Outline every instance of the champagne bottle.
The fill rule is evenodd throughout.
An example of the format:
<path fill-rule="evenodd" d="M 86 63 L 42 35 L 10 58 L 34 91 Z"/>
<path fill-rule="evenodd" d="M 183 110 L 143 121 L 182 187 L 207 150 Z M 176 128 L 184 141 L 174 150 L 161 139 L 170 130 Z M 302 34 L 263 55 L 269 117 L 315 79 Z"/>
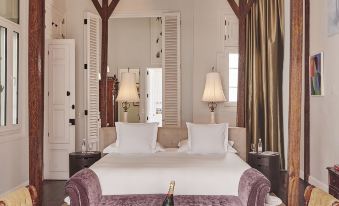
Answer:
<path fill-rule="evenodd" d="M 174 206 L 174 200 L 173 196 L 175 184 L 175 181 L 171 181 L 170 184 L 168 193 L 162 205 L 163 206 Z"/>

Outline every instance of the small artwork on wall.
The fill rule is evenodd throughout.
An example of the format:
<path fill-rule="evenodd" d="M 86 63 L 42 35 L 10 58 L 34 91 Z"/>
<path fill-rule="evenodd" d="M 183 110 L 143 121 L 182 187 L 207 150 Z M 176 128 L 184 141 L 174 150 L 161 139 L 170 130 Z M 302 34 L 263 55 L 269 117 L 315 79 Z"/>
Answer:
<path fill-rule="evenodd" d="M 331 36 L 339 33 L 339 0 L 328 0 L 328 36 Z"/>
<path fill-rule="evenodd" d="M 311 96 L 323 96 L 324 94 L 324 87 L 323 76 L 324 72 L 323 67 L 323 53 L 321 52 L 314 55 L 310 56 L 310 64 L 309 68 L 310 82 L 310 88 Z"/>

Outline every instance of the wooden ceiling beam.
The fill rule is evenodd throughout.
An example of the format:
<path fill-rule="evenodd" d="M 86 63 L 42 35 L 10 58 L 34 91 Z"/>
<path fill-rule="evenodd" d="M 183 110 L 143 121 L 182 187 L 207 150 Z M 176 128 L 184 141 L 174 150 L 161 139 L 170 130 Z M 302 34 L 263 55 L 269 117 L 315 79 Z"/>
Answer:
<path fill-rule="evenodd" d="M 101 17 L 102 19 L 103 17 L 103 11 L 102 13 L 103 9 L 100 4 L 98 0 L 92 0 L 93 3 L 96 9 Z"/>
<path fill-rule="evenodd" d="M 112 1 L 109 6 L 108 9 L 108 16 L 110 17 L 118 4 L 120 0 L 112 0 Z"/>
<path fill-rule="evenodd" d="M 232 9 L 238 18 L 240 18 L 240 11 L 239 7 L 235 1 L 233 0 L 227 0 Z"/>

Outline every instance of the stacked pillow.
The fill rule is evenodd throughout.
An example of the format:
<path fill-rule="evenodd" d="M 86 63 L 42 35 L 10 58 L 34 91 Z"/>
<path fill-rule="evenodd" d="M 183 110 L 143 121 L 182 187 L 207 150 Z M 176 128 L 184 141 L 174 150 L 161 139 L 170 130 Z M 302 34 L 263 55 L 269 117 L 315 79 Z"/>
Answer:
<path fill-rule="evenodd" d="M 187 123 L 188 133 L 188 140 L 181 141 L 178 146 L 179 146 L 179 152 L 186 152 L 194 154 L 221 154 L 225 153 L 228 149 L 228 123 L 216 124 L 199 124 Z"/>
<path fill-rule="evenodd" d="M 117 122 L 116 125 L 117 138 L 116 142 L 117 152 L 120 153 L 138 153 L 136 154 L 145 153 L 152 153 L 156 152 L 157 135 L 158 129 L 158 123 L 125 123 Z"/>
<path fill-rule="evenodd" d="M 157 123 L 127 123 L 117 122 L 116 125 L 117 139 L 115 143 L 104 149 L 103 153 L 137 154 L 148 154 L 166 151 L 157 141 L 158 125 Z M 180 142 L 178 152 L 182 152 L 194 154 L 222 154 L 228 151 L 229 152 L 238 153 L 233 147 L 234 142 L 228 140 L 228 123 L 216 124 L 199 124 L 187 123 L 188 133 L 188 139 Z"/>

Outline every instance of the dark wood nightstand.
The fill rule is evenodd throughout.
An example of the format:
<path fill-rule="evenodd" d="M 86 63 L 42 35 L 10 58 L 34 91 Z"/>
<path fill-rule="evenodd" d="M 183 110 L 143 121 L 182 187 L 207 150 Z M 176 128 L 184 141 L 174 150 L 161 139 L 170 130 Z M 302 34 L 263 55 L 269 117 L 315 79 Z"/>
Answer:
<path fill-rule="evenodd" d="M 69 172 L 70 177 L 72 176 L 79 171 L 85 168 L 88 168 L 101 158 L 101 152 L 88 152 L 84 153 L 80 152 L 69 153 L 69 168 L 70 168 Z"/>
<path fill-rule="evenodd" d="M 264 174 L 271 182 L 271 192 L 278 194 L 280 185 L 280 159 L 279 155 L 263 155 L 256 153 L 249 153 L 248 160 L 249 165 Z"/>
<path fill-rule="evenodd" d="M 337 171 L 332 167 L 328 167 L 329 179 L 329 193 L 336 198 L 339 199 L 339 171 Z"/>

